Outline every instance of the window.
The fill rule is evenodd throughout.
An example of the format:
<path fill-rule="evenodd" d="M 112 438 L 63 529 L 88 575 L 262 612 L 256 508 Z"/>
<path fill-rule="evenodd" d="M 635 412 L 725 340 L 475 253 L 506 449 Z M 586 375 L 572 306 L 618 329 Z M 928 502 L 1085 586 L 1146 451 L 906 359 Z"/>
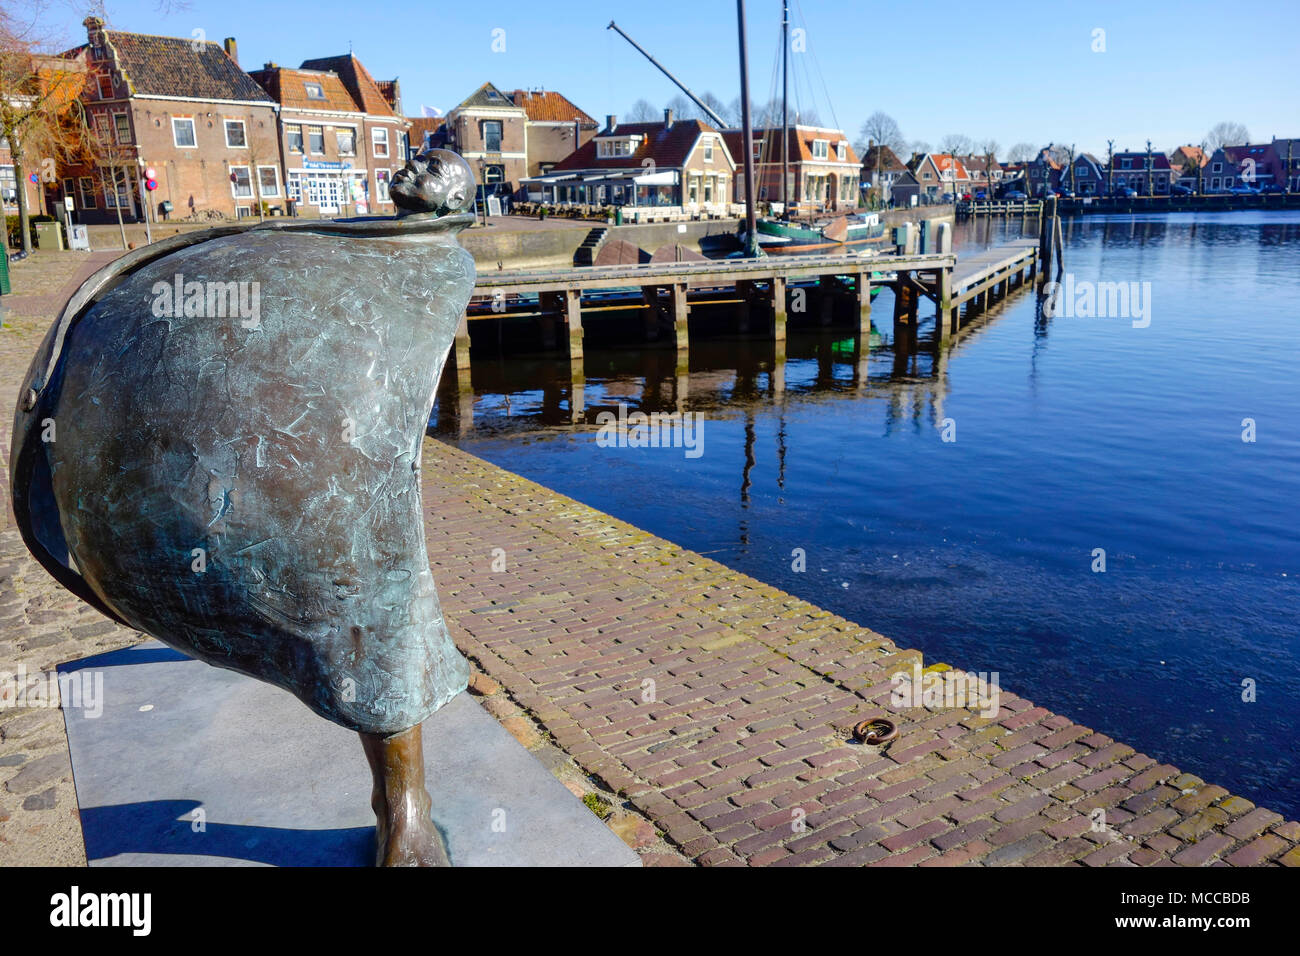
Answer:
<path fill-rule="evenodd" d="M 715 177 L 709 176 L 704 179 L 704 202 L 709 203 L 713 202 L 715 182 Z"/>
<path fill-rule="evenodd" d="M 1222 163 L 1217 162 L 1212 164 L 1212 172 L 1216 173 L 1220 173 L 1222 170 Z"/>
<path fill-rule="evenodd" d="M 310 153 L 318 155 L 324 155 L 324 138 L 322 126 L 308 126 L 308 144 Z"/>
<path fill-rule="evenodd" d="M 115 113 L 113 117 L 115 128 L 116 140 L 118 144 L 128 144 L 132 143 L 132 137 L 130 121 L 128 114 L 124 113 Z"/>
<path fill-rule="evenodd" d="M 503 165 L 487 165 L 484 170 L 484 184 L 495 184 L 503 182 L 505 178 L 505 170 Z"/>
<path fill-rule="evenodd" d="M 812 154 L 814 159 L 819 159 L 824 160 L 828 158 L 829 154 L 829 142 L 826 140 L 815 139 L 813 142 Z"/>
<path fill-rule="evenodd" d="M 250 206 L 244 205 L 236 206 L 237 219 L 251 218 L 252 210 Z"/>
<path fill-rule="evenodd" d="M 82 208 L 95 208 L 96 205 L 94 185 L 91 177 L 80 177 L 78 181 L 78 185 L 80 196 L 80 204 Z"/>
<path fill-rule="evenodd" d="M 277 166 L 258 166 L 258 186 L 261 197 L 280 197 L 280 192 Z"/>
<path fill-rule="evenodd" d="M 231 166 L 230 178 L 232 185 L 232 195 L 236 198 L 251 198 L 253 194 L 250 172 L 248 166 Z"/>
<path fill-rule="evenodd" d="M 753 162 L 759 162 L 760 160 L 762 149 L 762 140 L 758 141 L 755 141 L 753 145 Z"/>
<path fill-rule="evenodd" d="M 111 77 L 105 74 L 101 74 L 97 76 L 98 90 L 100 99 L 109 99 L 113 98 L 113 86 Z"/>
<path fill-rule="evenodd" d="M 1211 182 L 1211 188 L 1217 190 L 1221 188 L 1221 181 L 1219 177 L 1214 177 Z"/>
<path fill-rule="evenodd" d="M 389 156 L 389 141 L 387 128 L 381 127 L 374 127 L 372 131 L 373 155 L 380 158 L 385 158 Z"/>
<path fill-rule="evenodd" d="M 175 146 L 179 148 L 192 148 L 196 146 L 195 127 L 193 118 L 172 117 L 172 127 Z"/>
<path fill-rule="evenodd" d="M 286 186 L 287 197 L 295 202 L 301 202 L 302 188 L 301 174 L 297 173 L 291 173 L 288 175 L 287 188 Z"/>
<path fill-rule="evenodd" d="M 689 181 L 688 203 L 694 204 L 698 202 L 698 198 L 700 185 L 700 179 L 698 174 L 691 174 Z"/>
<path fill-rule="evenodd" d="M 389 195 L 389 187 L 391 171 L 386 169 L 377 169 L 375 172 L 376 190 L 376 202 L 383 203 L 391 202 Z"/>
<path fill-rule="evenodd" d="M 343 156 L 351 156 L 355 155 L 355 130 L 348 128 L 340 128 L 336 130 L 336 135 L 338 155 Z"/>
<path fill-rule="evenodd" d="M 303 137 L 301 125 L 294 124 L 285 126 L 287 146 L 289 152 L 299 154 L 303 153 Z"/>
<path fill-rule="evenodd" d="M 129 207 L 129 174 L 122 170 L 109 168 L 105 173 L 104 190 L 107 208 Z M 116 190 L 112 187 L 116 180 Z"/>
<path fill-rule="evenodd" d="M 325 96 L 321 84 L 316 82 L 304 82 L 304 86 L 307 98 L 315 100 L 324 100 Z"/>
<path fill-rule="evenodd" d="M 841 162 L 847 161 L 847 142 L 842 141 L 837 144 L 837 160 Z"/>
<path fill-rule="evenodd" d="M 1120 168 L 1128 170 L 1132 168 L 1132 160 L 1128 158 L 1123 158 L 1121 162 Z"/>
<path fill-rule="evenodd" d="M 712 163 L 714 154 L 714 142 L 712 138 L 705 138 L 703 145 L 703 161 L 707 163 Z"/>
<path fill-rule="evenodd" d="M 224 123 L 226 144 L 228 148 L 246 148 L 247 144 L 244 120 L 232 120 L 226 119 Z"/>
<path fill-rule="evenodd" d="M 1228 176 L 1223 178 L 1223 184 L 1224 188 L 1231 189 L 1234 184 L 1234 177 Z"/>
<path fill-rule="evenodd" d="M 485 149 L 490 152 L 498 152 L 501 150 L 502 128 L 502 121 L 484 121 L 482 126 Z"/>

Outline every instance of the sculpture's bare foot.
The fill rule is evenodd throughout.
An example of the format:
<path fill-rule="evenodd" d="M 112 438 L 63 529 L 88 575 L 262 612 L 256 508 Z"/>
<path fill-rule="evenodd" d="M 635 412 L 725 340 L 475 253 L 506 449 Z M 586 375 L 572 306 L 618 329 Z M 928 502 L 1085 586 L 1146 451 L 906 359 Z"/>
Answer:
<path fill-rule="evenodd" d="M 372 807 L 376 815 L 377 866 L 449 866 L 450 862 L 441 837 L 431 817 L 431 801 L 425 785 L 421 729 L 419 725 L 397 734 L 388 736 L 360 733 L 373 776 Z"/>

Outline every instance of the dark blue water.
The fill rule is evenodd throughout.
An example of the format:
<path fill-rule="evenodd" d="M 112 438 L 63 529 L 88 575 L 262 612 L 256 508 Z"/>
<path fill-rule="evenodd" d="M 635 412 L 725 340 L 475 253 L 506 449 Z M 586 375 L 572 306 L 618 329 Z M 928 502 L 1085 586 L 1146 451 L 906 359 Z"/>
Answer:
<path fill-rule="evenodd" d="M 566 391 L 558 364 L 510 357 L 475 365 L 475 426 L 458 444 L 477 455 L 922 650 L 928 659 L 1001 674 L 1000 685 L 1285 814 L 1300 817 L 1296 720 L 1300 713 L 1300 345 L 1300 215 L 1244 213 L 1094 218 L 1066 223 L 1065 261 L 1076 282 L 1150 282 L 1150 324 L 1136 329 L 1131 318 L 1043 318 L 1032 293 L 1014 293 L 937 360 L 928 351 L 897 361 L 888 344 L 872 352 L 867 383 L 856 380 L 852 344 L 842 332 L 791 333 L 782 390 L 774 388 L 772 347 L 760 342 L 694 343 L 683 407 L 704 414 L 704 455 L 691 461 L 678 449 L 599 448 L 593 426 L 563 426 Z M 664 352 L 588 351 L 585 418 L 625 401 L 633 408 L 668 409 L 683 391 Z M 960 226 L 959 250 L 1018 234 L 1019 222 Z M 877 325 L 889 340 L 892 299 L 887 291 L 876 300 Z M 791 570 L 796 547 L 807 551 L 807 571 Z M 1243 419 L 1254 419 L 1257 440 L 1243 442 Z M 1094 549 L 1104 549 L 1106 571 L 1094 572 Z M 953 443 L 941 440 L 945 418 L 956 428 Z M 1256 700 L 1242 701 L 1246 680 L 1254 681 Z"/>

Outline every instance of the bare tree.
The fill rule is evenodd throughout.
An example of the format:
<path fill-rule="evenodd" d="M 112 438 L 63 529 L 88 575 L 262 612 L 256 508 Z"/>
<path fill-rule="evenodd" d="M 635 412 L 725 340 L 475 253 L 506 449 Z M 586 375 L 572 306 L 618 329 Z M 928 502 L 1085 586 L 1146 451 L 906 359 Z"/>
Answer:
<path fill-rule="evenodd" d="M 629 111 L 627 119 L 630 122 L 651 122 L 657 119 L 660 114 L 656 107 L 644 98 L 637 100 L 632 106 Z"/>
<path fill-rule="evenodd" d="M 897 122 L 890 116 L 882 111 L 876 111 L 867 118 L 860 130 L 861 141 L 870 141 L 877 145 L 887 146 L 898 155 L 907 151 L 907 143 Z"/>
<path fill-rule="evenodd" d="M 1038 151 L 1032 144 L 1025 142 L 1019 142 L 1010 147 L 1008 154 L 1008 161 L 1015 163 L 1027 162 L 1034 158 Z"/>
<path fill-rule="evenodd" d="M 1227 146 L 1246 145 L 1249 141 L 1249 134 L 1247 128 L 1241 123 L 1226 121 L 1215 124 L 1206 135 L 1205 140 L 1208 149 L 1211 153 L 1222 147 Z"/>
<path fill-rule="evenodd" d="M 994 139 L 990 138 L 981 142 L 978 148 L 985 164 L 986 189 L 989 198 L 993 199 L 994 179 L 993 171 L 999 168 L 996 156 L 1000 149 L 998 142 Z"/>
<path fill-rule="evenodd" d="M 718 97 L 709 90 L 700 95 L 700 100 L 717 114 L 723 121 L 725 126 L 730 128 L 741 126 L 740 122 L 731 112 L 728 106 Z"/>
<path fill-rule="evenodd" d="M 957 155 L 967 155 L 971 153 L 973 148 L 972 140 L 963 134 L 948 134 L 940 141 L 939 152 Z"/>
<path fill-rule="evenodd" d="M 85 81 L 85 70 L 82 62 L 51 55 L 50 44 L 38 35 L 37 18 L 42 11 L 39 5 L 24 8 L 21 15 L 14 13 L 8 2 L 0 6 L 0 138 L 7 142 L 14 168 L 22 250 L 31 252 L 30 215 L 26 200 L 26 180 L 31 166 L 42 183 L 56 182 L 57 168 L 85 147 L 80 138 L 85 126 L 79 97 Z"/>
<path fill-rule="evenodd" d="M 932 151 L 932 147 L 929 142 L 921 140 L 911 142 L 908 148 L 913 153 L 922 155 Z"/>
<path fill-rule="evenodd" d="M 666 108 L 672 110 L 675 119 L 687 120 L 701 118 L 701 112 L 696 104 L 682 94 L 677 94 L 666 104 Z"/>

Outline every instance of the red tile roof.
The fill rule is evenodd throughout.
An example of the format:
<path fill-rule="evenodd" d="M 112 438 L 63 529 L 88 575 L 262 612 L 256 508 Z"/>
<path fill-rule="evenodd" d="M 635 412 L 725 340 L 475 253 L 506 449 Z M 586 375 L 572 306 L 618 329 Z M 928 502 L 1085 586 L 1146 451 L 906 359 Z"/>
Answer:
<path fill-rule="evenodd" d="M 619 123 L 613 132 L 615 136 L 639 135 L 643 137 L 634 155 L 602 158 L 597 156 L 597 139 L 592 139 L 556 165 L 552 171 L 592 169 L 620 169 L 642 166 L 645 160 L 651 159 L 657 168 L 680 168 L 685 164 L 698 137 L 705 132 L 718 133 L 714 128 L 697 119 L 675 121 L 671 129 L 665 129 L 663 122 L 639 123 Z M 609 135 L 608 129 L 598 135 Z"/>
<path fill-rule="evenodd" d="M 196 45 L 192 39 L 167 37 L 106 30 L 105 35 L 116 54 L 118 66 L 125 75 L 133 94 L 140 96 L 156 95 L 208 100 L 215 99 L 270 102 L 270 97 L 217 44 L 208 42 Z M 89 47 L 84 45 L 67 52 L 76 56 Z"/>
<path fill-rule="evenodd" d="M 837 163 L 835 148 L 839 142 L 845 142 L 847 146 L 846 163 L 859 164 L 856 152 L 841 131 L 804 126 L 791 126 L 788 131 L 788 151 L 790 162 L 822 162 Z M 765 163 L 781 161 L 781 129 L 754 128 L 753 133 L 755 142 L 763 142 L 760 162 Z M 740 147 L 743 131 L 732 129 L 722 134 L 733 157 L 741 158 Z M 825 159 L 815 159 L 813 155 L 813 141 L 821 139 L 829 143 L 829 156 Z"/>
<path fill-rule="evenodd" d="M 344 112 L 363 112 L 338 75 L 332 72 L 275 67 L 249 72 L 250 76 L 255 80 L 282 106 L 290 108 L 333 110 Z M 306 87 L 308 83 L 319 84 L 325 99 L 317 99 L 307 96 Z"/>
<path fill-rule="evenodd" d="M 566 97 L 555 91 L 538 91 L 516 90 L 507 94 L 515 106 L 522 108 L 531 122 L 581 122 L 584 127 L 598 128 L 597 121 L 580 109 Z"/>
<path fill-rule="evenodd" d="M 371 75 L 353 54 L 305 60 L 301 65 L 302 70 L 330 71 L 337 74 L 362 112 L 375 115 L 393 116 L 397 115 Z"/>

